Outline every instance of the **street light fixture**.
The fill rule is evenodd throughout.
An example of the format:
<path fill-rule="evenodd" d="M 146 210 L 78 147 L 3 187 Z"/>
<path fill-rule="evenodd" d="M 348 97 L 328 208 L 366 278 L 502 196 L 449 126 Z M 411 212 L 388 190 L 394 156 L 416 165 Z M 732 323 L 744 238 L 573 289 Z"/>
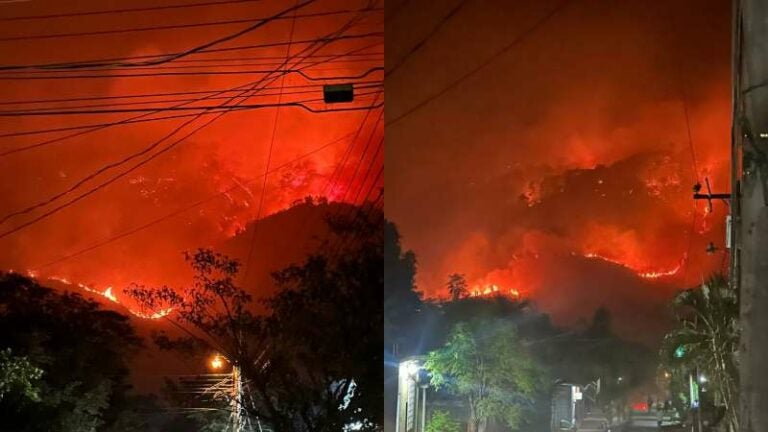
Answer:
<path fill-rule="evenodd" d="M 215 370 L 217 370 L 221 369 L 224 365 L 224 358 L 220 355 L 217 354 L 211 359 L 210 364 L 211 368 Z"/>
<path fill-rule="evenodd" d="M 413 361 L 406 364 L 406 371 L 410 377 L 417 377 L 418 374 L 421 368 L 421 367 L 417 362 Z"/>
<path fill-rule="evenodd" d="M 231 418 L 233 422 L 232 429 L 237 432 L 242 432 L 245 424 L 245 414 L 243 408 L 243 382 L 239 365 L 231 361 L 221 354 L 215 354 L 211 359 L 209 363 L 210 367 L 214 370 L 218 370 L 223 368 L 225 362 L 230 363 L 232 366 L 230 374 L 232 382 L 232 391 L 231 408 L 233 414 Z"/>

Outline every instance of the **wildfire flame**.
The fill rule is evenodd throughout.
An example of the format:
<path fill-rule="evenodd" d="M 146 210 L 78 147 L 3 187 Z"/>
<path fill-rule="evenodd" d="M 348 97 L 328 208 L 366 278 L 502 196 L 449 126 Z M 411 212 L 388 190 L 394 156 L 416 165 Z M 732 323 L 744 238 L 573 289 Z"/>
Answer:
<path fill-rule="evenodd" d="M 688 256 L 684 256 L 677 265 L 670 269 L 666 270 L 656 270 L 640 269 L 622 262 L 618 260 L 614 259 L 594 253 L 587 253 L 582 256 L 587 258 L 600 260 L 614 264 L 628 269 L 632 271 L 642 278 L 647 279 L 656 279 L 664 277 L 668 277 L 676 275 L 681 269 L 687 257 Z"/>
<path fill-rule="evenodd" d="M 109 286 L 102 291 L 81 283 L 74 283 L 63 277 L 54 275 L 46 278 L 52 281 L 56 281 L 63 284 L 71 286 L 76 286 L 87 292 L 95 294 L 123 307 L 132 315 L 144 319 L 159 319 L 167 316 L 173 312 L 173 308 L 168 308 L 157 311 L 153 313 L 147 313 L 127 307 L 120 302 L 113 292 L 113 287 Z M 30 277 L 37 278 L 37 273 L 33 271 L 28 271 L 27 273 Z"/>
<path fill-rule="evenodd" d="M 475 297 L 495 295 L 507 295 L 511 297 L 518 298 L 521 296 L 518 290 L 514 289 L 502 290 L 498 285 L 494 284 L 486 284 L 484 285 L 476 285 L 471 289 L 470 294 L 471 297 Z"/>

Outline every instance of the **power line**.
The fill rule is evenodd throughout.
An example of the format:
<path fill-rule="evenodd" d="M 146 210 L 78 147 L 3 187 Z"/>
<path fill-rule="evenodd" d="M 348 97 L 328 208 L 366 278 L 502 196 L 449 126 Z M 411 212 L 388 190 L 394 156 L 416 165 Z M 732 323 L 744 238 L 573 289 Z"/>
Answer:
<path fill-rule="evenodd" d="M 175 57 L 171 60 L 175 62 L 182 58 L 192 54 L 202 54 L 237 51 L 255 49 L 263 49 L 284 46 L 288 44 L 287 42 L 272 42 L 267 43 L 244 45 L 222 48 L 201 49 L 190 54 L 184 54 L 184 52 L 179 52 L 149 55 L 141 55 L 124 57 L 120 57 L 52 63 L 25 65 L 0 65 L 0 71 L 23 70 L 32 69 L 53 70 L 58 69 L 62 70 L 88 68 L 133 67 L 153 66 L 167 62 L 153 63 L 149 62 L 138 62 L 135 64 L 126 64 L 120 63 L 130 60 L 154 59 L 155 60 L 170 57 Z M 384 36 L 383 32 L 370 32 L 358 34 L 334 37 L 333 40 L 348 40 L 372 38 L 378 38 Z M 306 39 L 308 40 L 295 41 L 293 45 L 302 44 L 313 44 L 317 42 L 324 42 L 324 40 L 318 39 Z"/>
<path fill-rule="evenodd" d="M 365 184 L 371 171 L 373 164 L 369 164 L 368 168 L 367 168 L 362 180 L 361 179 L 360 186 L 352 199 L 352 203 L 357 203 L 359 197 L 359 193 L 362 191 Z M 372 161 L 376 160 L 376 159 L 383 149 L 384 137 L 382 136 L 378 143 L 376 151 L 371 158 Z"/>
<path fill-rule="evenodd" d="M 358 161 L 355 165 L 355 170 L 350 178 L 349 187 L 345 191 L 340 200 L 340 201 L 344 201 L 352 187 L 354 180 L 356 177 L 360 167 L 365 158 L 369 147 L 377 130 L 377 126 L 381 123 L 383 116 L 383 109 L 379 115 L 371 130 L 371 132 L 365 145 Z M 374 162 L 372 158 L 371 163 Z"/>
<path fill-rule="evenodd" d="M 47 108 L 36 108 L 23 110 L 25 112 L 43 112 L 62 109 L 89 108 L 116 107 L 117 106 L 130 106 L 156 104 L 184 102 L 197 101 L 200 99 L 160 99 L 158 100 L 126 102 L 117 102 L 98 104 L 75 105 L 71 106 Z M 321 90 L 316 89 L 312 90 L 301 90 L 289 92 L 284 92 L 283 95 L 297 95 L 316 94 Z M 265 97 L 278 96 L 280 93 L 259 93 L 251 97 Z M 382 88 L 383 84 L 360 87 L 355 86 L 355 90 L 378 88 Z M 217 96 L 207 99 L 209 100 L 226 99 L 230 96 Z M 365 96 L 376 92 L 365 93 L 356 93 L 355 97 Z M 323 98 L 305 100 L 304 102 L 310 102 L 323 101 Z"/>
<path fill-rule="evenodd" d="M 564 0 L 549 12 L 541 18 L 510 42 L 497 51 L 491 56 L 467 72 L 458 77 L 445 87 L 436 93 L 430 96 L 385 123 L 385 127 L 393 125 L 449 92 L 467 79 L 473 76 L 487 67 L 500 57 L 523 42 L 527 38 L 549 21 L 561 10 L 573 0 Z"/>
<path fill-rule="evenodd" d="M 682 102 L 686 127 L 688 141 L 691 154 L 694 171 L 694 180 L 698 182 L 699 174 L 697 163 L 694 143 L 693 142 L 689 116 L 686 96 L 683 90 L 682 95 Z"/>
<path fill-rule="evenodd" d="M 221 62 L 236 61 L 269 60 L 278 60 L 282 58 L 278 56 L 251 56 L 247 57 L 224 57 L 216 58 L 194 59 L 184 59 L 175 61 L 174 63 L 185 63 L 206 62 L 223 61 Z M 358 53 L 346 55 L 342 55 L 345 57 L 371 57 L 375 56 L 377 58 L 369 60 L 380 60 L 384 57 L 384 52 L 373 52 L 369 53 Z M 339 55 L 338 53 L 332 53 L 330 54 L 319 54 L 308 56 L 303 56 L 306 58 L 320 58 L 335 57 Z M 361 61 L 368 60 L 366 59 L 361 59 Z"/>
<path fill-rule="evenodd" d="M 186 64 L 178 66 L 167 66 L 163 65 L 127 68 L 104 68 L 80 69 L 69 71 L 64 71 L 52 69 L 48 70 L 37 70 L 25 71 L 26 74 L 41 75 L 68 72 L 120 72 L 142 70 L 158 71 L 167 70 L 184 70 L 214 68 L 220 69 L 225 68 L 232 68 L 248 66 L 274 66 L 280 64 L 277 62 L 265 62 L 247 63 L 234 57 L 231 64 L 215 63 L 193 64 Z M 352 64 L 361 63 L 380 62 L 382 58 L 358 58 L 360 59 L 336 60 L 329 63 L 344 64 Z M 331 68 L 313 69 L 317 71 L 325 71 L 346 69 L 339 66 Z M 9 75 L 17 72 L 11 71 L 2 71 L 0 76 L 5 75 Z M 189 62 L 199 62 L 204 60 L 192 60 Z"/>
<path fill-rule="evenodd" d="M 182 118 L 193 116 L 198 114 L 179 114 L 181 115 L 176 115 L 153 118 L 142 118 L 136 117 L 119 121 L 102 123 L 96 123 L 74 126 L 23 131 L 4 133 L 6 134 L 0 134 L 0 138 L 8 138 L 22 136 L 36 135 L 85 129 L 94 129 L 89 131 L 84 131 L 87 133 L 113 126 L 119 125 L 139 123 L 154 121 L 168 120 Z M 145 117 L 145 115 L 140 117 Z"/>
<path fill-rule="evenodd" d="M 338 163 L 331 174 L 327 179 L 321 190 L 321 196 L 328 197 L 333 190 L 332 185 L 337 182 L 336 178 L 340 173 L 354 148 L 357 141 L 364 128 L 367 121 L 373 110 L 372 108 L 366 111 L 358 127 L 352 132 L 353 136 L 343 153 Z M 306 247 L 307 237 L 307 232 L 309 229 L 309 214 L 301 225 L 304 227 L 303 231 L 299 238 L 303 238 L 304 240 L 302 247 Z M 378 101 L 375 99 L 373 105 Z"/>
<path fill-rule="evenodd" d="M 93 132 L 105 129 L 112 126 L 150 121 L 154 121 L 193 116 L 198 114 L 177 115 L 146 119 L 142 118 L 155 113 L 148 113 L 133 117 L 110 123 L 103 123 L 77 126 L 58 128 L 52 128 L 34 131 L 25 131 L 0 134 L 0 138 L 4 138 L 29 135 L 77 130 L 93 128 L 92 130 L 81 131 L 67 136 L 49 140 L 42 143 L 33 144 L 1 154 L 0 156 L 39 147 L 53 143 L 60 142 L 71 137 L 80 136 Z M 323 38 L 315 39 L 316 43 L 321 42 L 325 44 L 346 38 L 344 36 L 337 33 L 336 36 L 331 35 Z M 378 44 L 375 43 L 347 52 L 352 53 L 367 49 Z M 311 65 L 313 66 L 329 60 L 322 60 Z M 242 87 L 235 87 L 229 91 L 235 91 Z M 222 94 L 225 90 L 213 92 L 217 94 Z"/>
<path fill-rule="evenodd" d="M 230 89 L 218 89 L 216 90 L 208 90 L 177 92 L 155 93 L 136 94 L 105 96 L 92 96 L 73 98 L 43 99 L 33 99 L 4 101 L 0 101 L 0 105 L 12 105 L 35 104 L 50 103 L 73 102 L 122 99 L 151 98 L 169 96 L 186 96 L 198 94 L 208 94 L 215 93 L 220 94 L 238 91 Z M 300 85 L 286 85 L 284 89 L 316 89 L 311 91 L 315 91 L 322 90 L 324 84 L 304 84 Z M 355 88 L 372 88 L 375 86 L 383 86 L 383 81 L 378 80 L 374 81 L 366 81 L 354 82 Z"/>
<path fill-rule="evenodd" d="M 17 75 L 0 75 L 0 80 L 50 80 L 73 79 L 105 79 L 128 78 L 169 76 L 232 75 L 266 74 L 275 72 L 272 70 L 243 70 L 239 71 L 206 71 L 184 72 L 152 72 L 129 74 L 64 75 L 47 75 L 39 76 Z M 295 73 L 310 81 L 333 80 L 347 80 L 363 78 L 374 72 L 384 70 L 383 66 L 369 69 L 360 75 L 354 76 L 347 76 L 313 77 L 300 70 L 289 70 L 285 73 Z"/>
<path fill-rule="evenodd" d="M 307 103 L 318 102 L 323 102 L 323 98 L 319 98 L 295 102 L 289 102 L 265 104 L 243 104 L 231 107 L 229 106 L 214 105 L 198 106 L 189 106 L 138 108 L 126 108 L 82 110 L 40 111 L 0 111 L 0 117 L 37 116 L 62 115 L 76 115 L 107 114 L 141 112 L 185 111 L 227 112 L 268 108 L 291 107 L 297 107 L 316 114 L 335 112 L 357 111 L 369 108 L 365 107 L 356 107 L 334 108 L 317 109 L 307 105 Z M 382 103 L 377 106 L 384 106 Z M 373 92 L 377 94 L 382 92 Z"/>
<path fill-rule="evenodd" d="M 133 63 L 129 62 L 119 63 L 100 62 L 88 63 L 82 63 L 78 65 L 70 65 L 70 67 L 118 66 L 123 66 L 127 67 L 136 66 L 145 66 L 162 64 L 197 53 L 211 47 L 236 39 L 257 29 L 289 13 L 302 8 L 317 1 L 318 0 L 307 0 L 299 4 L 283 10 L 273 15 L 243 29 L 225 36 L 218 38 L 203 44 L 175 54 L 161 56 L 157 59 Z M 8 67 L 0 68 L 1 69 L 8 69 Z M 10 67 L 14 69 L 20 67 Z"/>
<path fill-rule="evenodd" d="M 154 113 L 149 113 L 110 123 L 95 124 L 63 128 L 56 128 L 38 131 L 29 131 L 12 133 L 0 135 L 0 138 L 5 137 L 17 136 L 75 130 L 81 130 L 81 131 L 62 137 L 51 139 L 38 143 L 28 145 L 10 150 L 0 153 L 0 157 L 56 143 L 74 137 L 105 129 L 112 126 L 149 121 L 153 121 L 194 116 L 201 114 L 190 114 L 160 117 L 158 118 L 141 118 Z M 347 54 L 354 53 L 358 51 L 368 49 L 371 45 L 349 51 Z M 325 38 L 322 43 L 327 44 L 334 40 L 339 40 L 334 38 Z M 329 59 L 318 61 L 308 66 L 313 66 L 330 60 Z M 215 114 L 212 112 L 203 112 L 202 115 Z M 83 128 L 94 128 L 82 131 Z M 215 94 L 220 94 L 225 91 L 220 91 Z M 242 87 L 236 87 L 233 91 Z M 345 54 L 339 56 L 347 55 Z"/>
<path fill-rule="evenodd" d="M 172 5 L 135 8 L 115 9 L 109 10 L 76 12 L 40 15 L 33 15 L 10 17 L 0 18 L 0 21 L 36 20 L 88 16 L 97 15 L 142 12 L 161 10 L 165 10 L 211 6 L 216 6 L 232 4 L 259 2 L 264 0 L 227 0 L 221 1 Z"/>
<path fill-rule="evenodd" d="M 355 240 L 360 240 L 363 234 L 365 234 L 366 223 L 370 223 L 374 211 L 378 210 L 378 206 L 383 197 L 383 190 L 380 190 L 376 199 L 372 202 L 369 201 L 371 194 L 375 189 L 383 175 L 384 168 L 382 164 L 375 178 L 368 189 L 364 201 L 359 207 L 355 204 L 350 204 L 350 211 L 343 215 L 345 209 L 342 208 L 336 217 L 340 219 L 347 219 L 354 217 L 351 228 L 351 233 L 341 233 L 334 243 L 328 245 L 325 249 L 329 251 L 326 256 L 330 259 L 338 258 L 341 254 L 349 245 L 354 244 Z M 367 212 L 364 211 L 365 203 L 370 202 L 370 206 Z M 383 219 L 376 224 L 383 222 Z"/>
<path fill-rule="evenodd" d="M 266 193 L 266 188 L 268 176 L 266 173 L 263 178 L 256 218 L 254 226 L 248 254 L 244 264 L 244 274 L 243 279 L 246 280 L 248 274 L 250 262 L 257 238 L 257 229 L 259 225 L 259 219 L 261 215 L 264 200 Z M 275 110 L 275 114 L 268 152 L 265 171 L 268 172 L 270 167 L 273 149 L 277 133 L 277 129 L 279 121 L 280 111 L 279 107 Z M 287 64 L 290 58 L 290 53 L 291 47 L 290 42 L 293 40 L 296 20 L 293 19 L 289 35 L 289 44 L 286 50 L 286 55 L 283 65 Z M 282 101 L 285 78 L 285 73 L 281 78 L 280 93 L 278 97 L 278 104 Z"/>
<path fill-rule="evenodd" d="M 18 211 L 7 214 L 0 220 L 0 224 L 4 223 L 11 218 L 17 216 L 28 213 L 36 209 L 49 204 L 75 190 L 90 180 L 110 169 L 115 168 L 131 160 L 146 154 L 154 149 L 158 145 L 178 132 L 183 128 L 199 118 L 199 116 L 184 123 L 162 138 L 146 148 L 119 161 L 107 165 L 82 179 L 69 188 L 45 200 Z M 94 191 L 107 185 L 124 176 L 147 163 L 161 154 L 171 149 L 177 144 L 219 118 L 226 112 L 221 112 L 219 116 L 214 118 L 181 139 L 176 141 L 167 147 L 114 178 L 101 184 L 90 191 Z M 38 218 L 38 220 L 47 217 L 48 213 Z M 71 202 L 79 200 L 83 195 L 81 196 Z M 55 213 L 60 207 L 52 211 Z M 0 239 L 4 236 L 0 234 Z"/>
<path fill-rule="evenodd" d="M 1 239 L 42 220 L 108 186 L 114 182 L 139 168 L 172 149 L 177 145 L 218 119 L 227 112 L 223 111 L 202 125 L 196 128 L 186 135 L 175 141 L 126 170 L 107 180 L 63 204 L 56 207 L 31 220 L 0 234 Z M 22 211 L 27 212 L 42 205 L 48 204 L 79 187 L 86 181 L 107 170 L 123 164 L 152 150 L 187 125 L 200 118 L 200 114 L 175 129 L 169 134 L 142 150 L 118 162 L 106 166 L 83 179 L 68 190 Z M 341 29 L 331 34 L 340 34 L 353 25 L 357 18 L 352 18 L 347 24 L 343 25 Z M 268 78 L 263 77 L 251 86 L 251 92 L 259 90 L 255 88 Z M 248 100 L 249 96 L 243 96 L 243 100 L 236 103 L 238 105 Z M 331 42 L 323 42 L 315 51 L 319 49 Z M 323 61 L 318 61 L 308 67 L 321 63 Z M 300 54 L 309 49 L 309 47 L 301 51 Z M 235 96 L 230 100 L 234 100 L 238 96 Z M 280 76 L 274 78 L 273 82 Z M 301 59 L 299 63 L 305 60 Z"/>
<path fill-rule="evenodd" d="M 341 160 L 334 170 L 334 171 L 325 186 L 323 195 L 328 196 L 333 190 L 334 183 L 338 182 L 337 175 L 340 176 L 346 162 L 350 156 L 356 142 L 362 132 L 364 126 L 371 112 L 369 109 L 366 114 L 357 130 L 355 138 L 350 144 L 343 155 Z"/>
<path fill-rule="evenodd" d="M 281 16 L 275 17 L 256 17 L 244 19 L 201 22 L 169 25 L 140 27 L 82 32 L 60 33 L 46 34 L 23 36 L 17 36 L 0 38 L 0 43 L 8 42 L 68 38 L 73 37 L 101 36 L 115 34 L 120 34 L 142 32 L 192 28 L 212 26 L 220 26 L 238 24 L 251 23 L 255 21 L 275 21 L 293 18 Z M 361 10 L 346 9 L 334 11 L 309 13 L 305 14 L 295 15 L 296 18 L 313 18 L 361 12 Z M 375 8 L 363 9 L 369 11 L 373 11 L 378 10 Z"/>
<path fill-rule="evenodd" d="M 461 0 L 437 23 L 425 37 L 420 40 L 389 70 L 385 72 L 385 76 L 389 76 L 393 73 L 408 60 L 408 58 L 422 48 L 426 42 L 434 36 L 442 27 L 446 23 L 459 12 L 462 7 L 467 3 L 467 0 Z"/>
<path fill-rule="evenodd" d="M 347 219 L 352 216 L 357 206 L 356 201 L 359 194 L 365 186 L 366 181 L 372 168 L 377 161 L 377 157 L 383 146 L 383 136 L 378 146 L 376 152 L 370 160 L 364 177 L 359 184 L 358 191 L 355 195 L 355 198 L 350 205 L 351 206 L 348 212 L 342 206 L 334 217 L 341 219 Z M 365 158 L 368 149 L 377 130 L 377 125 L 382 121 L 383 111 L 382 111 L 373 126 L 365 146 L 360 157 L 355 165 L 354 173 L 349 178 L 349 184 L 339 201 L 343 203 L 347 195 L 353 187 L 360 167 Z M 368 200 L 373 189 L 377 184 L 380 177 L 383 173 L 383 163 L 377 176 L 372 182 L 367 193 L 365 196 L 364 201 Z M 337 251 L 344 246 L 345 240 L 342 236 L 336 242 L 335 247 L 329 245 L 329 249 L 336 249 Z"/>
<path fill-rule="evenodd" d="M 14 148 L 0 153 L 0 157 L 2 157 L 58 143 L 68 139 L 105 129 L 112 126 L 145 122 L 168 120 L 180 118 L 192 117 L 200 114 L 183 114 L 153 118 L 138 118 L 134 117 L 133 120 L 75 126 L 71 127 L 47 129 L 34 131 L 27 131 L 0 135 L 0 138 L 38 134 L 42 134 L 65 131 L 80 130 L 79 132 L 43 141 Z M 199 113 L 205 115 L 217 114 L 215 111 Z"/>

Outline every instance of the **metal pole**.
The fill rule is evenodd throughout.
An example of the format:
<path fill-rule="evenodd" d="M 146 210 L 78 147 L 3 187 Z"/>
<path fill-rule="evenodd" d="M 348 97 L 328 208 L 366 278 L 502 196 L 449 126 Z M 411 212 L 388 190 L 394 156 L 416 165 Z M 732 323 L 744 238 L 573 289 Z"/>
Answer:
<path fill-rule="evenodd" d="M 421 432 L 425 432 L 426 430 L 426 397 L 427 389 L 426 385 L 421 387 L 422 397 L 422 415 L 421 428 Z"/>
<path fill-rule="evenodd" d="M 400 432 L 400 424 L 401 420 L 400 418 L 401 412 L 400 407 L 402 402 L 402 395 L 403 387 L 401 367 L 398 365 L 397 380 L 397 393 L 395 425 L 395 432 Z"/>

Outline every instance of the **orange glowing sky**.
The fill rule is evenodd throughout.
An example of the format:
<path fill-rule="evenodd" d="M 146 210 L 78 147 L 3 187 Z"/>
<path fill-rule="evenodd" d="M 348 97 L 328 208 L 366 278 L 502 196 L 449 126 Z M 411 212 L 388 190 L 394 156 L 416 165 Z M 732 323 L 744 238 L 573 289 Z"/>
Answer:
<path fill-rule="evenodd" d="M 709 177 L 714 192 L 729 191 L 730 94 L 730 3 L 724 0 L 653 2 L 638 0 L 611 2 L 589 0 L 570 2 L 552 18 L 495 61 L 438 98 L 386 128 L 388 174 L 386 213 L 401 231 L 404 247 L 414 250 L 418 261 L 417 287 L 429 297 L 446 297 L 447 274 L 465 272 L 470 286 L 498 285 L 502 291 L 513 289 L 534 300 L 559 323 L 574 324 L 590 318 L 595 308 L 605 303 L 618 317 L 617 324 L 624 333 L 664 326 L 665 303 L 674 290 L 693 284 L 723 264 L 725 204 L 716 201 L 710 214 L 702 201 L 694 209 L 691 187 Z M 495 53 L 561 2 L 551 1 L 510 2 L 488 0 L 468 3 L 388 79 L 387 123 L 439 91 Z M 387 66 L 395 63 L 458 2 L 442 4 L 408 3 L 387 28 Z M 704 252 L 709 241 L 719 248 L 713 255 Z M 693 149 L 689 143 L 686 110 Z"/>
<path fill-rule="evenodd" d="M 110 286 L 117 297 L 130 282 L 177 285 L 189 281 L 181 252 L 209 245 L 217 247 L 243 231 L 249 222 L 277 213 L 307 195 L 324 196 L 333 201 L 363 202 L 367 191 L 383 181 L 375 176 L 383 159 L 381 109 L 318 114 L 291 107 L 230 112 L 155 159 L 95 193 L 22 230 L 0 237 L 0 269 L 35 270 L 43 278 L 53 276 L 84 284 L 102 293 Z M 0 5 L 0 65 L 49 63 L 180 52 L 245 28 L 249 23 L 194 27 L 157 31 L 19 40 L 7 39 L 28 36 L 269 17 L 294 3 L 274 0 L 235 2 L 226 5 L 116 14 L 25 20 L 7 20 L 13 17 L 127 8 L 126 2 L 90 0 L 75 2 L 41 1 Z M 283 43 L 272 47 L 191 55 L 170 67 L 105 72 L 114 75 L 145 72 L 274 70 L 286 57 L 290 40 L 292 55 L 310 45 L 298 42 L 319 38 L 337 30 L 354 17 L 361 18 L 343 34 L 372 36 L 332 41 L 299 66 L 343 53 L 355 53 L 304 70 L 311 77 L 357 76 L 383 64 L 383 10 L 358 12 L 370 4 L 363 0 L 318 0 L 295 13 L 312 16 L 279 20 L 215 48 Z M 179 118 L 111 127 L 26 151 L 0 156 L 0 206 L 3 216 L 58 194 L 100 168 L 140 151 L 190 119 Z M 20 76 L 49 77 L 55 75 L 104 74 L 99 70 L 74 72 L 0 72 L 1 111 L 47 107 L 110 104 L 114 99 L 34 105 L 9 104 L 14 101 L 205 91 L 231 88 L 256 81 L 265 74 L 182 75 L 62 79 L 11 79 Z M 324 80 L 312 81 L 295 73 L 270 83 L 262 95 L 247 101 L 256 104 L 309 100 L 314 109 L 334 108 L 321 102 Z M 0 117 L 0 134 L 124 120 L 142 113 Z M 374 71 L 354 81 L 367 83 L 352 106 L 366 107 L 383 101 L 382 72 Z M 0 153 L 67 135 L 71 132 L 0 138 Z M 12 218 L 0 225 L 2 234 L 56 207 L 57 202 Z M 296 230 L 268 237 L 279 244 L 259 244 L 259 248 L 290 248 L 297 238 Z M 100 174 L 77 193 L 103 182 L 144 158 L 136 158 L 129 165 Z M 132 8 L 192 2 L 130 1 Z M 212 116 L 205 116 L 174 137 L 178 139 Z M 164 96 L 153 100 L 201 97 L 193 96 Z M 262 192 L 263 172 L 270 171 Z M 78 196 L 69 192 L 62 200 Z M 135 104 L 120 108 L 147 107 Z"/>

